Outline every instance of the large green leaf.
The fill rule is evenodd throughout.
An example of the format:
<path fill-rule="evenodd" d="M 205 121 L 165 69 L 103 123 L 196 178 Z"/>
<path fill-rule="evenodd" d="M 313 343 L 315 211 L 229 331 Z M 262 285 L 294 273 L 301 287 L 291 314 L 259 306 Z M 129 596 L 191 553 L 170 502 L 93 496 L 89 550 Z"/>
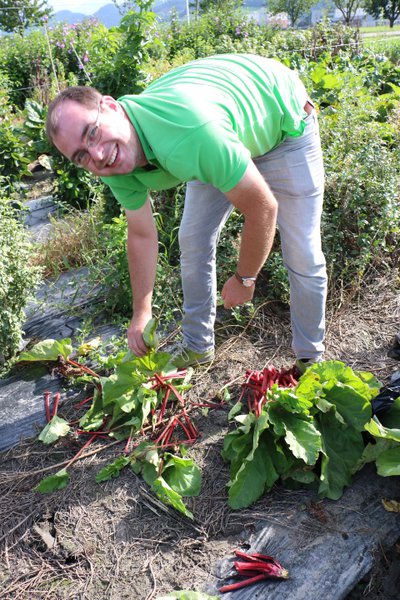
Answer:
<path fill-rule="evenodd" d="M 268 397 L 268 406 L 272 408 L 273 406 L 278 405 L 283 408 L 288 412 L 292 413 L 308 415 L 313 404 L 313 403 L 307 396 L 307 394 L 302 395 L 296 393 L 290 389 L 282 388 L 273 388 Z"/>
<path fill-rule="evenodd" d="M 356 390 L 350 385 L 337 382 L 326 394 L 326 400 L 335 405 L 338 411 L 346 423 L 358 431 L 363 431 L 365 423 L 371 419 L 372 413 L 370 400 Z M 363 386 L 363 391 L 366 391 Z"/>
<path fill-rule="evenodd" d="M 288 447 L 280 442 L 280 438 L 276 438 L 271 432 L 271 430 L 265 430 L 263 433 L 261 438 L 266 447 L 268 455 L 272 459 L 274 467 L 280 476 L 283 476 L 293 468 L 295 464 L 301 464 L 304 468 L 304 463 L 295 458 Z"/>
<path fill-rule="evenodd" d="M 37 438 L 45 444 L 50 444 L 54 442 L 60 438 L 66 436 L 70 430 L 70 427 L 67 421 L 64 419 L 55 415 L 45 427 Z"/>
<path fill-rule="evenodd" d="M 291 479 L 302 484 L 307 485 L 314 484 L 318 479 L 317 475 L 313 470 L 297 468 L 289 471 L 284 479 Z"/>
<path fill-rule="evenodd" d="M 303 460 L 308 464 L 315 464 L 321 449 L 321 442 L 320 433 L 316 428 L 311 417 L 304 415 L 298 415 L 287 412 L 279 405 L 271 404 L 269 408 L 268 417 L 270 421 L 273 425 L 275 434 L 280 437 L 284 437 L 287 444 L 295 457 Z"/>
<path fill-rule="evenodd" d="M 28 351 L 21 353 L 18 358 L 18 361 L 57 361 L 59 356 L 61 356 L 66 359 L 72 354 L 73 347 L 72 349 L 71 339 L 67 338 L 62 340 L 47 339 L 40 342 L 34 346 Z"/>
<path fill-rule="evenodd" d="M 140 402 L 141 410 L 141 419 L 140 428 L 143 426 L 151 412 L 152 409 L 156 408 L 158 399 L 156 391 L 142 386 L 138 392 L 138 398 Z"/>
<path fill-rule="evenodd" d="M 186 458 L 181 458 L 169 453 L 165 453 L 164 457 L 165 461 L 162 476 L 171 488 L 182 496 L 198 496 L 200 492 L 202 475 L 201 470 L 194 462 L 192 459 Z"/>
<path fill-rule="evenodd" d="M 159 373 L 164 372 L 176 372 L 176 368 L 171 363 L 171 354 L 164 352 L 157 352 L 153 350 L 143 357 L 138 357 L 129 351 L 127 353 L 121 364 L 129 363 L 132 367 L 132 370 L 135 370 L 139 373 L 143 373 L 149 376 L 155 372 Z"/>
<path fill-rule="evenodd" d="M 157 322 L 153 317 L 147 324 L 143 332 L 143 339 L 146 345 L 150 349 L 157 350 L 159 343 L 158 337 L 156 332 L 157 326 Z"/>
<path fill-rule="evenodd" d="M 380 422 L 377 416 L 374 416 L 365 426 L 365 430 L 375 437 L 382 438 L 395 441 L 400 443 L 400 429 L 390 428 L 384 427 Z"/>
<path fill-rule="evenodd" d="M 222 452 L 222 456 L 224 460 L 233 464 L 237 462 L 241 463 L 251 450 L 253 442 L 253 432 L 244 433 L 240 428 L 225 436 L 224 445 Z"/>
<path fill-rule="evenodd" d="M 319 377 L 320 381 L 323 386 L 325 394 L 340 382 L 352 388 L 367 400 L 370 400 L 377 395 L 380 385 L 377 379 L 372 375 L 368 378 L 366 372 L 359 374 L 353 371 L 350 367 L 345 365 L 342 361 L 324 361 L 313 365 L 307 370 L 309 374 L 314 373 Z"/>
<path fill-rule="evenodd" d="M 180 494 L 173 490 L 163 478 L 164 477 L 157 477 L 153 482 L 151 486 L 152 491 L 154 491 L 159 499 L 163 502 L 171 506 L 191 519 L 194 518 L 192 513 L 188 510 L 183 502 Z"/>
<path fill-rule="evenodd" d="M 395 445 L 395 442 L 381 438 L 377 438 L 375 443 L 368 443 L 365 447 L 361 456 L 357 464 L 354 469 L 354 473 L 358 471 L 366 464 L 370 462 L 375 462 L 382 453 L 387 450 L 391 448 Z"/>
<path fill-rule="evenodd" d="M 331 499 L 337 499 L 341 497 L 344 487 L 350 485 L 353 472 L 361 457 L 364 447 L 363 439 L 361 433 L 348 426 L 344 426 L 339 423 L 332 412 L 318 415 L 318 426 L 321 433 L 323 457 L 321 463 L 320 485 L 318 492 L 322 497 L 327 497 Z"/>
<path fill-rule="evenodd" d="M 104 420 L 105 414 L 104 416 L 103 402 L 101 393 L 96 389 L 95 389 L 93 398 L 92 403 L 89 409 L 81 418 L 79 422 L 80 427 L 88 431 L 94 431 L 98 429 L 102 424 Z"/>
<path fill-rule="evenodd" d="M 66 469 L 62 469 L 55 474 L 44 478 L 33 490 L 42 493 L 50 493 L 56 491 L 56 490 L 65 488 L 68 485 L 70 477 Z"/>
<path fill-rule="evenodd" d="M 95 479 L 97 483 L 99 483 L 117 477 L 120 473 L 122 469 L 130 463 L 129 457 L 125 456 L 120 456 L 112 463 L 106 466 L 98 472 Z"/>
<path fill-rule="evenodd" d="M 282 413 L 282 419 L 285 429 L 285 439 L 290 449 L 295 457 L 303 460 L 306 464 L 311 465 L 315 464 L 322 448 L 321 441 L 321 437 L 320 433 L 310 419 L 300 418 L 294 415 L 287 413 Z"/>
<path fill-rule="evenodd" d="M 120 397 L 124 396 L 138 387 L 147 381 L 147 375 L 137 372 L 135 368 L 137 364 L 135 360 L 130 362 L 124 362 L 119 365 L 115 373 L 106 378 L 102 379 L 103 399 L 103 403 L 104 407 L 117 401 Z"/>
<path fill-rule="evenodd" d="M 308 403 L 312 404 L 316 404 L 319 398 L 323 398 L 324 396 L 323 386 L 322 386 L 319 375 L 315 373 L 309 368 L 305 372 L 300 378 L 298 384 L 295 389 L 295 392 L 297 396 L 305 399 Z"/>
<path fill-rule="evenodd" d="M 385 477 L 388 476 L 400 476 L 400 446 L 397 447 L 387 450 L 381 453 L 378 457 L 376 462 L 378 474 Z"/>
<path fill-rule="evenodd" d="M 273 485 L 279 476 L 275 469 L 271 456 L 268 453 L 265 444 L 261 443 L 257 448 L 255 448 L 243 462 L 236 474 L 235 478 L 229 482 L 229 506 L 234 509 L 244 508 L 254 503 L 267 490 L 271 489 Z"/>

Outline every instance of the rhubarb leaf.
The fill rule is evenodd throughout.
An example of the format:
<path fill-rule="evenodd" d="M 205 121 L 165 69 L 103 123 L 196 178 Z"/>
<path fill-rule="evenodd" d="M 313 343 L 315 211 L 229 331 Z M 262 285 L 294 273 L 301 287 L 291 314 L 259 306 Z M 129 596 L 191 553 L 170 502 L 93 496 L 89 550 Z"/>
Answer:
<path fill-rule="evenodd" d="M 129 464 L 130 460 L 127 456 L 120 456 L 112 463 L 106 466 L 98 472 L 95 478 L 96 482 L 98 483 L 109 480 L 118 476 L 123 468 Z"/>
<path fill-rule="evenodd" d="M 303 419 L 297 418 L 289 414 L 285 414 L 282 419 L 285 427 L 285 440 L 293 454 L 297 458 L 302 459 L 307 465 L 314 465 L 318 459 L 319 453 L 322 449 L 320 432 L 316 428 L 311 421 Z"/>
<path fill-rule="evenodd" d="M 400 443 L 400 428 L 392 428 L 384 427 L 379 421 L 378 417 L 374 416 L 365 426 L 365 430 L 366 430 L 375 437 L 382 438 L 395 441 Z"/>
<path fill-rule="evenodd" d="M 377 469 L 378 474 L 385 477 L 390 476 L 396 476 L 400 475 L 400 446 L 385 451 L 380 454 L 376 461 Z"/>
<path fill-rule="evenodd" d="M 295 457 L 301 459 L 307 464 L 313 465 L 317 460 L 321 447 L 321 437 L 320 433 L 313 424 L 313 419 L 309 417 L 292 414 L 287 412 L 279 407 L 272 405 L 269 411 L 269 419 L 274 425 L 274 430 L 277 435 L 284 436 L 286 442 Z"/>
<path fill-rule="evenodd" d="M 147 347 L 151 349 L 157 350 L 159 343 L 158 337 L 156 332 L 157 326 L 157 321 L 153 318 L 148 321 L 148 322 L 144 329 L 143 334 L 143 339 Z"/>
<path fill-rule="evenodd" d="M 271 393 L 270 406 L 273 407 L 277 405 L 288 412 L 298 414 L 308 415 L 314 403 L 308 399 L 306 395 L 296 394 L 291 389 L 281 388 L 275 388 Z"/>
<path fill-rule="evenodd" d="M 358 431 L 362 431 L 365 425 L 370 419 L 372 415 L 372 410 L 369 398 L 355 390 L 352 386 L 338 382 L 326 393 L 326 400 L 335 405 L 337 410 L 343 418 L 346 423 Z"/>
<path fill-rule="evenodd" d="M 202 475 L 201 470 L 194 462 L 192 459 L 186 458 L 181 458 L 169 453 L 165 453 L 164 457 L 165 459 L 164 467 L 162 472 L 162 476 L 171 488 L 182 496 L 198 496 L 200 492 Z"/>
<path fill-rule="evenodd" d="M 54 442 L 60 438 L 66 436 L 70 430 L 70 427 L 67 421 L 55 415 L 45 427 L 37 438 L 45 444 L 50 444 Z"/>
<path fill-rule="evenodd" d="M 89 409 L 80 419 L 79 424 L 81 428 L 87 431 L 98 430 L 102 424 L 104 420 L 105 414 L 104 416 L 103 402 L 101 394 L 95 389 L 93 398 L 92 403 Z"/>
<path fill-rule="evenodd" d="M 151 488 L 162 502 L 171 506 L 192 520 L 194 518 L 192 513 L 188 510 L 182 500 L 181 495 L 172 489 L 164 479 L 160 476 L 153 481 Z"/>
<path fill-rule="evenodd" d="M 243 462 L 236 474 L 235 478 L 229 482 L 229 506 L 234 509 L 238 509 L 247 507 L 253 503 L 267 490 L 271 489 L 273 485 L 279 476 L 275 469 L 271 458 L 263 442 L 255 449 L 250 454 Z"/>
<path fill-rule="evenodd" d="M 267 417 L 263 412 L 259 418 L 254 421 L 254 429 L 251 437 L 252 441 L 252 445 L 249 453 L 242 459 L 234 461 L 231 466 L 231 479 L 228 484 L 229 490 L 229 505 L 233 508 L 242 508 L 250 505 L 262 495 L 265 490 L 269 490 L 279 477 L 265 443 L 260 443 L 260 438 L 264 431 L 268 429 L 269 425 Z M 246 448 L 250 437 L 246 427 L 244 434 L 245 444 L 242 448 Z M 234 441 L 238 442 L 239 438 Z"/>
<path fill-rule="evenodd" d="M 68 484 L 70 479 L 69 475 L 66 469 L 62 469 L 55 474 L 47 477 L 42 480 L 33 490 L 41 493 L 50 493 L 56 491 L 56 490 L 65 488 Z"/>
<path fill-rule="evenodd" d="M 147 377 L 144 375 L 135 371 L 134 366 L 131 362 L 122 362 L 117 368 L 116 372 L 107 378 L 102 379 L 102 383 L 103 403 L 105 408 L 109 404 L 111 404 L 121 397 L 135 389 L 147 381 Z"/>
<path fill-rule="evenodd" d="M 71 355 L 73 350 L 70 337 L 62 340 L 47 339 L 40 342 L 34 346 L 28 351 L 21 353 L 18 358 L 18 362 L 25 361 L 57 361 L 60 355 L 66 360 Z"/>
<path fill-rule="evenodd" d="M 352 474 L 361 457 L 364 447 L 363 438 L 359 432 L 348 426 L 344 426 L 339 423 L 332 412 L 318 415 L 318 427 L 321 433 L 323 458 L 322 456 L 320 482 L 318 493 L 323 497 L 327 497 L 331 499 L 337 499 L 341 497 L 344 487 L 350 485 Z"/>

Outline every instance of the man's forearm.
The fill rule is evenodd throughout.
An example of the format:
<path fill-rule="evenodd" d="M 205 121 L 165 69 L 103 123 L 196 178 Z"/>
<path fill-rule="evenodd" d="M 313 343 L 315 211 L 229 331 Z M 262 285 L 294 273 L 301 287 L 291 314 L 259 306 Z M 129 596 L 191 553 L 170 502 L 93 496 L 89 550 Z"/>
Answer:
<path fill-rule="evenodd" d="M 240 249 L 237 270 L 240 275 L 245 276 L 256 276 L 261 269 L 269 254 L 273 243 L 276 229 L 276 221 L 277 209 L 273 202 L 265 209 L 258 214 L 246 215 L 242 231 Z"/>
<path fill-rule="evenodd" d="M 155 281 L 157 261 L 157 236 L 155 231 L 152 236 L 144 238 L 128 234 L 127 252 L 130 277 L 133 299 L 133 310 L 134 316 L 140 317 L 141 314 L 151 314 L 152 295 Z"/>

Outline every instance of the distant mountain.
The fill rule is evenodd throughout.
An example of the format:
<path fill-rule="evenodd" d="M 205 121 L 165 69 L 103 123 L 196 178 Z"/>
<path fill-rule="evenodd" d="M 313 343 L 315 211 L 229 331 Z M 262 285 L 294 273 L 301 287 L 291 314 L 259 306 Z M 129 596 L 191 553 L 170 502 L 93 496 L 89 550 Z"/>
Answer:
<path fill-rule="evenodd" d="M 95 13 L 92 16 L 107 27 L 118 26 L 121 19 L 121 15 L 120 13 L 114 4 L 107 4 L 102 7 Z"/>
<path fill-rule="evenodd" d="M 53 24 L 61 22 L 71 24 L 77 23 L 89 18 L 94 18 L 108 27 L 116 26 L 120 23 L 121 16 L 118 10 L 114 4 L 107 4 L 99 9 L 97 12 L 92 15 L 83 14 L 83 13 L 74 12 L 67 10 L 58 11 L 52 16 L 51 21 Z"/>
<path fill-rule="evenodd" d="M 51 18 L 50 21 L 51 24 L 55 24 L 59 22 L 65 23 L 72 24 L 79 22 L 86 18 L 88 16 L 81 13 L 77 13 L 66 10 L 56 12 Z"/>

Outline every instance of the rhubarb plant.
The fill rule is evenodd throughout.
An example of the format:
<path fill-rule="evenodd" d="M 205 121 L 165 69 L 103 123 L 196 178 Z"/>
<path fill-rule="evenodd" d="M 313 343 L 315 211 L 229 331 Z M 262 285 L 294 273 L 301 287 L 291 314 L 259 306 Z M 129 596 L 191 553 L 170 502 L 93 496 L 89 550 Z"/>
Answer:
<path fill-rule="evenodd" d="M 63 470 L 42 480 L 35 490 L 45 494 L 65 487 L 69 481 L 68 469 L 81 455 L 83 450 L 96 438 L 112 437 L 117 441 L 126 441 L 123 455 L 100 471 L 96 478 L 99 483 L 117 476 L 127 466 L 142 476 L 159 499 L 192 519 L 192 514 L 184 504 L 183 497 L 199 495 L 201 484 L 201 471 L 186 454 L 186 446 L 194 442 L 199 434 L 189 415 L 184 394 L 189 388 L 190 373 L 176 370 L 172 364 L 170 353 L 156 352 L 157 340 L 154 321 L 146 327 L 144 339 L 150 350 L 145 357 L 137 357 L 129 351 L 118 360 L 114 373 L 107 377 L 103 377 L 71 358 L 72 350 L 71 340 L 46 340 L 20 355 L 20 361 L 41 361 L 55 363 L 51 366 L 65 376 L 72 376 L 84 383 L 93 383 L 94 395 L 77 406 L 90 402 L 90 406 L 79 420 L 79 427 L 73 431 L 77 435 L 88 435 L 89 439 Z M 70 424 L 56 414 L 60 395 L 56 394 L 54 405 L 50 410 L 50 392 L 45 393 L 45 403 L 47 424 L 38 439 L 46 444 L 53 443 L 73 430 Z"/>
<path fill-rule="evenodd" d="M 400 443 L 400 400 L 379 420 L 373 414 L 371 402 L 379 392 L 381 384 L 371 373 L 354 371 L 340 361 L 326 361 L 312 366 L 302 375 L 295 387 L 284 388 L 275 383 L 270 386 L 265 385 L 263 393 L 253 384 L 247 388 L 247 413 L 239 403 L 229 415 L 237 427 L 225 437 L 222 456 L 230 465 L 230 480 L 228 486 L 229 505 L 233 508 L 242 508 L 250 505 L 271 488 L 278 479 L 286 483 L 309 485 L 316 489 L 321 497 L 338 499 L 346 486 L 350 485 L 353 474 L 368 460 L 376 460 L 379 475 L 399 475 Z M 373 437 L 372 443 L 365 447 L 364 437 L 367 430 Z M 379 443 L 379 438 L 383 438 L 388 444 Z M 374 445 L 378 447 L 374 454 L 371 449 Z"/>
<path fill-rule="evenodd" d="M 95 478 L 98 483 L 108 480 L 119 475 L 123 468 L 130 466 L 135 473 L 142 476 L 151 489 L 161 501 L 171 506 L 193 520 L 193 515 L 183 503 L 182 497 L 196 496 L 200 493 L 201 485 L 201 469 L 189 458 L 176 456 L 168 452 L 160 453 L 152 444 L 143 442 L 128 456 L 121 456 L 101 470 Z"/>

